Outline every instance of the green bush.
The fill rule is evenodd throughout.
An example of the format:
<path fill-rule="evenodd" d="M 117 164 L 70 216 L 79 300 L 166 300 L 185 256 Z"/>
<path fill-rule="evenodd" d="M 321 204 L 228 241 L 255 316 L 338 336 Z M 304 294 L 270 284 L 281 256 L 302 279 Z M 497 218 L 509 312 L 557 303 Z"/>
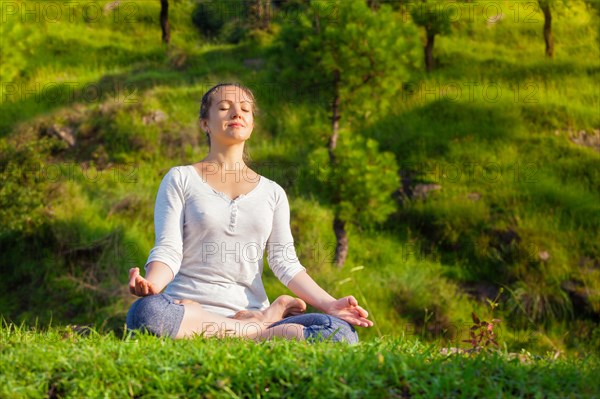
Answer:
<path fill-rule="evenodd" d="M 208 0 L 199 0 L 192 13 L 192 22 L 206 38 L 213 40 L 222 41 L 229 43 L 239 43 L 247 34 L 251 27 L 249 22 L 250 14 L 248 8 L 248 2 L 241 0 L 229 0 L 225 2 L 219 2 Z"/>

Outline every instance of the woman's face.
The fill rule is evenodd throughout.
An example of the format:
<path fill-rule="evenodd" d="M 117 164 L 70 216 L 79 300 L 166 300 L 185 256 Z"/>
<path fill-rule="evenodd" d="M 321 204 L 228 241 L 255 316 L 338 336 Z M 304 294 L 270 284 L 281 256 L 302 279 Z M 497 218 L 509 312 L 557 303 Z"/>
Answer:
<path fill-rule="evenodd" d="M 222 86 L 212 93 L 211 98 L 211 103 L 208 113 L 208 119 L 201 119 L 201 126 L 203 130 L 208 132 L 211 140 L 211 144 L 218 141 L 226 145 L 234 144 L 247 140 L 251 135 L 254 125 L 253 111 L 254 107 L 251 97 L 242 89 L 236 86 Z"/>

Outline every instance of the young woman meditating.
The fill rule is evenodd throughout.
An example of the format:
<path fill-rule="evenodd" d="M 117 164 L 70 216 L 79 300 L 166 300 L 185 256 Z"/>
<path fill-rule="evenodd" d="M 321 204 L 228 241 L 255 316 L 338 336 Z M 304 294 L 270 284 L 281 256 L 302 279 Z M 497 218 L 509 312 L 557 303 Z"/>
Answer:
<path fill-rule="evenodd" d="M 254 128 L 255 99 L 252 91 L 240 85 L 224 83 L 211 88 L 202 98 L 200 113 L 200 125 L 209 140 L 209 154 L 202 160 L 192 165 L 172 167 L 162 180 L 157 195 L 154 215 L 156 240 L 145 266 L 145 277 L 141 276 L 138 268 L 131 268 L 129 286 L 131 293 L 140 297 L 129 309 L 127 323 L 129 329 L 144 329 L 158 335 L 182 338 L 198 335 L 221 337 L 230 336 L 261 340 L 278 336 L 290 339 L 325 339 L 355 343 L 358 339 L 354 326 L 369 327 L 373 325 L 366 312 L 352 295 L 336 299 L 323 290 L 308 274 L 297 258 L 289 222 L 290 210 L 286 193 L 279 184 L 251 170 L 244 161 L 244 147 Z M 269 266 L 280 281 L 299 298 L 283 295 L 270 304 L 262 282 L 263 256 L 266 249 Z M 307 302 L 324 313 L 304 314 Z"/>

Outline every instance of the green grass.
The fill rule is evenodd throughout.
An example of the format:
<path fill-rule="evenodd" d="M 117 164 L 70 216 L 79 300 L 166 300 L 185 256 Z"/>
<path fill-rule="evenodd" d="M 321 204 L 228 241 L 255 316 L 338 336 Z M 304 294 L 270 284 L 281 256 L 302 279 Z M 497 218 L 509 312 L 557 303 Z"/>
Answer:
<path fill-rule="evenodd" d="M 466 355 L 442 355 L 438 346 L 400 337 L 375 339 L 352 346 L 324 342 L 312 344 L 279 340 L 258 343 L 233 339 L 220 340 L 199 338 L 177 341 L 144 335 L 120 337 L 85 329 L 78 333 L 69 327 L 34 330 L 4 324 L 0 332 L 0 396 L 15 398 L 135 397 L 140 398 L 228 397 L 319 397 L 382 398 L 397 397 L 430 398 L 474 397 L 591 398 L 600 388 L 597 376 L 599 360 L 596 356 L 576 357 L 533 356 L 525 352 L 514 354 L 503 351 Z"/>

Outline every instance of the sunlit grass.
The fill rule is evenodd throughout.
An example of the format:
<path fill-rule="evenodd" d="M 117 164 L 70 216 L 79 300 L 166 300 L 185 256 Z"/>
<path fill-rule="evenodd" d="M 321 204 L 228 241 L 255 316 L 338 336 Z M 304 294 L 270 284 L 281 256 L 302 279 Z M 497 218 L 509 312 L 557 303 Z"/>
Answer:
<path fill-rule="evenodd" d="M 460 355 L 442 355 L 438 346 L 403 337 L 378 339 L 352 346 L 326 343 L 311 344 L 280 340 L 258 343 L 233 339 L 217 340 L 198 338 L 192 340 L 176 341 L 143 335 L 119 336 L 85 328 L 56 327 L 31 329 L 5 323 L 0 330 L 0 342 L 4 360 L 0 365 L 0 395 L 18 398 L 54 396 L 73 397 L 152 397 L 157 396 L 180 397 L 196 396 L 241 397 L 291 397 L 338 396 L 382 398 L 393 396 L 428 397 L 562 396 L 587 397 L 599 389 L 595 372 L 598 366 L 598 357 L 575 358 L 549 352 L 546 356 L 532 356 L 525 351 L 513 354 L 503 351 L 488 354 Z"/>

